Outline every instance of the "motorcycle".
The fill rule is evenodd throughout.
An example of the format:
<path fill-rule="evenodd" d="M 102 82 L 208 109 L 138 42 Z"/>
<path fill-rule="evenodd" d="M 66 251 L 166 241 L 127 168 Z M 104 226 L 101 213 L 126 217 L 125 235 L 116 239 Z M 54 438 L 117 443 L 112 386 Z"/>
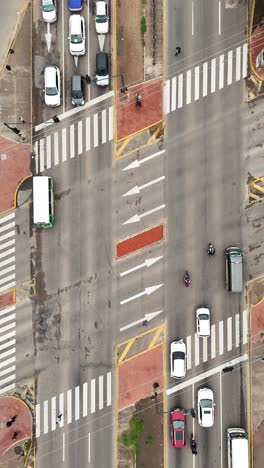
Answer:
<path fill-rule="evenodd" d="M 215 248 L 214 248 L 212 243 L 209 243 L 207 252 L 209 256 L 211 256 L 215 254 Z"/>
<path fill-rule="evenodd" d="M 190 444 L 192 452 L 193 455 L 197 455 L 197 445 L 193 435 L 192 433 L 191 437 Z"/>
<path fill-rule="evenodd" d="M 184 283 L 186 287 L 189 287 L 190 283 L 190 276 L 188 272 L 186 271 L 184 275 Z"/>

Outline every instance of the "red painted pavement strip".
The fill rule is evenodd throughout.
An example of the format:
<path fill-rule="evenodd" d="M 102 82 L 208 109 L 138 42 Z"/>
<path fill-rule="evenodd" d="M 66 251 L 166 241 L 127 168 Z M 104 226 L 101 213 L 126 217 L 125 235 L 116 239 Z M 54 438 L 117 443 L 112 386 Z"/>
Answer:
<path fill-rule="evenodd" d="M 125 95 L 119 92 L 117 94 L 116 104 L 117 124 L 117 132 L 116 139 L 118 141 L 130 135 L 138 132 L 147 127 L 149 127 L 158 122 L 162 121 L 163 117 L 163 84 L 162 79 L 158 78 L 144 82 L 139 85 L 129 88 L 127 94 L 126 92 L 127 99 L 125 99 Z M 138 93 L 142 96 L 142 107 L 136 107 L 136 97 Z"/>
<path fill-rule="evenodd" d="M 251 331 L 252 341 L 253 343 L 262 342 L 264 341 L 264 338 L 260 336 L 260 332 L 264 332 L 264 300 L 262 300 L 262 301 L 255 305 L 251 307 L 251 312 L 250 316 L 251 324 Z"/>
<path fill-rule="evenodd" d="M 30 170 L 31 154 L 31 145 L 27 144 L 18 143 L 0 136 L 0 155 L 6 155 L 6 159 L 0 159 L 0 185 L 1 189 L 0 206 L 0 213 L 14 208 L 14 194 L 20 182 L 27 176 L 31 174 Z"/>
<path fill-rule="evenodd" d="M 26 439 L 31 438 L 32 434 L 32 416 L 31 412 L 25 403 L 18 399 L 13 397 L 0 397 L 0 418 L 2 425 L 0 433 L 0 456 L 4 453 L 13 445 L 15 445 L 18 441 Z M 11 427 L 6 427 L 6 422 L 15 415 L 18 415 L 14 423 L 13 423 Z M 13 432 L 18 432 L 17 439 L 12 441 Z"/>
<path fill-rule="evenodd" d="M 15 303 L 15 292 L 13 291 L 7 291 L 9 292 L 0 295 L 0 309 L 6 307 Z"/>
<path fill-rule="evenodd" d="M 255 29 L 253 34 L 250 39 L 250 45 L 251 63 L 253 68 L 257 75 L 259 75 L 263 80 L 264 78 L 264 70 L 260 68 L 256 69 L 256 58 L 260 52 L 264 47 L 264 23 L 261 22 L 257 28 Z"/>
<path fill-rule="evenodd" d="M 118 409 L 120 410 L 125 408 L 146 397 L 150 397 L 153 392 L 152 384 L 156 382 L 159 382 L 159 389 L 163 391 L 163 344 L 162 344 L 122 364 L 118 368 Z"/>
<path fill-rule="evenodd" d="M 119 258 L 141 249 L 145 247 L 160 241 L 164 238 L 164 225 L 160 225 L 148 230 L 143 232 L 125 240 L 120 242 L 116 246 L 116 256 Z"/>

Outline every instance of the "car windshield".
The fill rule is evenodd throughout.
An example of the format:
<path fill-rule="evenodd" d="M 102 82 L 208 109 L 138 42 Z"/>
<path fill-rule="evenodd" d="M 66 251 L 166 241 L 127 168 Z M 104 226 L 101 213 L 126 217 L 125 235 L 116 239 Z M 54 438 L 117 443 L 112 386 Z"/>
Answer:
<path fill-rule="evenodd" d="M 207 314 L 200 314 L 199 317 L 200 320 L 208 320 L 209 318 Z"/>
<path fill-rule="evenodd" d="M 176 351 L 178 352 L 174 352 L 173 355 L 173 360 L 184 360 L 185 356 L 184 352 Z"/>
<path fill-rule="evenodd" d="M 201 401 L 201 407 L 204 408 L 212 408 L 212 400 L 208 399 L 204 399 L 202 400 Z"/>
<path fill-rule="evenodd" d="M 107 22 L 107 18 L 106 15 L 96 15 L 96 22 L 98 23 L 102 23 Z"/>
<path fill-rule="evenodd" d="M 49 12 L 53 11 L 55 7 L 54 6 L 53 0 L 42 0 L 42 10 L 45 12 Z"/>
<path fill-rule="evenodd" d="M 80 90 L 76 91 L 78 90 L 72 92 L 72 94 L 73 98 L 80 99 L 84 96 L 82 96 L 82 91 Z"/>
<path fill-rule="evenodd" d="M 46 95 L 50 96 L 54 96 L 58 94 L 58 91 L 56 87 L 46 87 Z"/>
<path fill-rule="evenodd" d="M 177 421 L 173 421 L 173 428 L 176 429 L 184 429 L 184 421 L 180 420 L 175 420 Z"/>
<path fill-rule="evenodd" d="M 78 44 L 82 43 L 83 39 L 82 41 L 82 35 L 80 34 L 72 34 L 71 37 L 71 43 Z"/>

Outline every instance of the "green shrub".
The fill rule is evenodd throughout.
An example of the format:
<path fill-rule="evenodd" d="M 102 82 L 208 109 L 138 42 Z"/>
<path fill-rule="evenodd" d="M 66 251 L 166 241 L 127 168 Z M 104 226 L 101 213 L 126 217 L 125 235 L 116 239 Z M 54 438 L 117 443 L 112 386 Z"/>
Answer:
<path fill-rule="evenodd" d="M 145 16 L 142 16 L 141 19 L 141 33 L 144 34 L 146 33 L 147 28 L 146 24 L 146 20 Z"/>
<path fill-rule="evenodd" d="M 145 442 L 148 446 L 149 445 L 153 444 L 153 437 L 152 436 L 148 436 Z"/>
<path fill-rule="evenodd" d="M 143 426 L 143 422 L 142 420 L 137 417 L 139 416 L 134 415 L 131 419 L 129 424 L 130 428 L 129 430 L 124 432 L 119 438 L 119 442 L 127 448 L 132 448 L 137 455 L 138 451 L 138 442 L 139 436 Z"/>
<path fill-rule="evenodd" d="M 28 441 L 27 439 L 23 445 L 24 450 L 27 452 L 30 450 L 32 442 L 31 439 L 28 439 Z"/>

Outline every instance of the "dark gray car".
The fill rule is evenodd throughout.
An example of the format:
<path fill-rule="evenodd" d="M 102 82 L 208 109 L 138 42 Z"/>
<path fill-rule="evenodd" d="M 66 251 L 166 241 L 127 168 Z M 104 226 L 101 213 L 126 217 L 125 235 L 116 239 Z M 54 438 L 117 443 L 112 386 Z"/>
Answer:
<path fill-rule="evenodd" d="M 83 76 L 79 75 L 73 75 L 71 79 L 71 92 L 72 104 L 76 106 L 79 106 L 84 105 L 85 99 L 85 79 Z"/>

